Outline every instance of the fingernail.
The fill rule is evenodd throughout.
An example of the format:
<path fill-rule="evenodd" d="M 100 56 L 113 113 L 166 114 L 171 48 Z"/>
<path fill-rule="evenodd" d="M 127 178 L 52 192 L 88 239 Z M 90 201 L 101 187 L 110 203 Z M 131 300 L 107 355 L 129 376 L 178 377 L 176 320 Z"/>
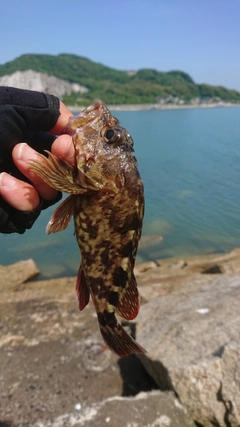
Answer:
<path fill-rule="evenodd" d="M 24 143 L 23 143 L 19 144 L 19 145 L 17 157 L 18 160 L 21 160 L 24 147 L 26 144 Z"/>
<path fill-rule="evenodd" d="M 20 143 L 18 147 L 17 158 L 19 160 L 25 161 L 29 159 L 29 151 L 28 153 L 29 146 L 25 143 Z"/>
<path fill-rule="evenodd" d="M 65 160 L 68 160 L 72 158 L 75 154 L 75 150 L 73 144 L 72 139 L 70 136 L 69 138 L 65 152 Z"/>
<path fill-rule="evenodd" d="M 0 174 L 0 186 L 7 188 L 11 188 L 15 186 L 16 182 L 15 178 L 8 174 L 4 172 Z"/>

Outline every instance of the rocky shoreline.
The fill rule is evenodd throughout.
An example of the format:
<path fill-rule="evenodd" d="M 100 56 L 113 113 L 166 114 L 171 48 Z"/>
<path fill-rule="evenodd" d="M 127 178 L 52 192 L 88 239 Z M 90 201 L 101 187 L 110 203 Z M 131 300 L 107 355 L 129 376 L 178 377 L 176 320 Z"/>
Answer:
<path fill-rule="evenodd" d="M 163 260 L 138 264 L 135 269 L 141 298 L 141 311 L 135 322 L 124 322 L 125 326 L 149 352 L 143 356 L 133 355 L 120 360 L 104 347 L 98 328 L 96 316 L 92 303 L 88 305 L 83 312 L 79 313 L 75 299 L 75 277 L 40 281 L 34 281 L 33 277 L 40 272 L 32 259 L 9 266 L 0 266 L 1 305 L 0 310 L 0 426 L 27 427 L 57 427 L 70 426 L 101 427 L 105 426 L 117 427 L 218 426 L 237 427 L 240 423 L 240 334 L 239 330 L 240 268 L 240 249 L 236 249 L 227 254 L 216 254 Z"/>
<path fill-rule="evenodd" d="M 240 107 L 240 104 L 236 104 L 220 101 L 222 102 L 211 102 L 207 103 L 207 102 L 183 104 L 172 103 L 166 104 L 168 103 L 142 104 L 132 104 L 112 105 L 108 105 L 109 111 L 131 111 L 154 110 L 166 110 L 181 109 L 210 108 L 233 107 Z M 67 106 L 73 113 L 77 113 L 81 111 L 86 107 L 83 106 Z"/>

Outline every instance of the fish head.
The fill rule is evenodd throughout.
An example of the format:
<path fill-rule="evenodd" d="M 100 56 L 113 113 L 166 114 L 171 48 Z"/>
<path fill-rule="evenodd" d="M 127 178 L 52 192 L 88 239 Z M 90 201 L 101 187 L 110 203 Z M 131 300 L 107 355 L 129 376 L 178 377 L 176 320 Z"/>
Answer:
<path fill-rule="evenodd" d="M 121 127 L 118 119 L 114 117 L 103 102 L 98 101 L 85 109 L 77 116 L 70 117 L 66 130 L 66 132 L 72 136 L 75 149 L 76 165 L 79 179 L 84 180 L 84 175 L 88 182 L 88 187 L 92 185 L 93 189 L 97 190 L 102 189 L 108 191 L 116 192 L 118 188 L 124 185 L 126 172 L 130 170 L 132 166 L 136 167 L 136 160 L 133 154 L 133 140 L 127 130 Z"/>

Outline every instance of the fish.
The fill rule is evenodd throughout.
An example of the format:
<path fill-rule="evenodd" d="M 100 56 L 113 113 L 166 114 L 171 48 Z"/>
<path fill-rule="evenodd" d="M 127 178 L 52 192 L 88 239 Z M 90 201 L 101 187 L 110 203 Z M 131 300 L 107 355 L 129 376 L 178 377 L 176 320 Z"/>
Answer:
<path fill-rule="evenodd" d="M 119 357 L 124 357 L 134 353 L 146 353 L 145 349 L 128 334 L 116 318 L 116 314 L 127 320 L 132 320 L 137 316 L 140 306 L 138 289 L 134 273 L 134 266 L 139 241 L 141 236 L 144 211 L 144 188 L 138 169 L 137 161 L 134 153 L 133 140 L 127 130 L 121 126 L 119 120 L 113 116 L 105 104 L 101 101 L 96 101 L 77 116 L 71 116 L 64 132 L 72 136 L 75 152 L 75 164 L 71 165 L 61 158 L 56 157 L 51 152 L 47 152 L 48 157 L 41 155 L 43 161 L 39 162 L 35 160 L 31 160 L 31 169 L 53 188 L 70 194 L 57 208 L 52 215 L 46 229 L 47 234 L 59 232 L 67 228 L 73 215 L 76 236 L 81 256 L 81 262 L 76 281 L 76 291 L 79 308 L 82 312 L 88 303 L 91 296 L 96 311 L 100 329 L 103 339 L 108 348 Z"/>

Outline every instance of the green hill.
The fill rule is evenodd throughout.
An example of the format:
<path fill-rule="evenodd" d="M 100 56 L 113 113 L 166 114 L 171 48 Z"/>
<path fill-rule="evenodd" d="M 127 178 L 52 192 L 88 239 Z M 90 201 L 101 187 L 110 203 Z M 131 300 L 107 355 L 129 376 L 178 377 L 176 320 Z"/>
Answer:
<path fill-rule="evenodd" d="M 72 105 L 77 104 L 86 105 L 90 103 L 95 99 L 101 99 L 109 104 L 144 103 L 154 103 L 158 102 L 167 103 L 189 102 L 197 98 L 200 103 L 203 100 L 221 100 L 236 103 L 240 103 L 240 93 L 234 90 L 229 90 L 223 87 L 204 84 L 199 85 L 195 84 L 191 77 L 184 72 L 180 71 L 161 72 L 151 69 L 142 69 L 136 72 L 119 71 L 79 56 L 68 54 L 61 54 L 57 56 L 38 54 L 25 54 L 12 61 L 0 66 L 0 76 L 30 69 L 37 71 L 46 73 L 66 80 L 70 82 L 75 82 L 85 86 L 89 89 L 89 92 L 84 94 L 73 94 L 64 98 L 65 102 Z"/>

